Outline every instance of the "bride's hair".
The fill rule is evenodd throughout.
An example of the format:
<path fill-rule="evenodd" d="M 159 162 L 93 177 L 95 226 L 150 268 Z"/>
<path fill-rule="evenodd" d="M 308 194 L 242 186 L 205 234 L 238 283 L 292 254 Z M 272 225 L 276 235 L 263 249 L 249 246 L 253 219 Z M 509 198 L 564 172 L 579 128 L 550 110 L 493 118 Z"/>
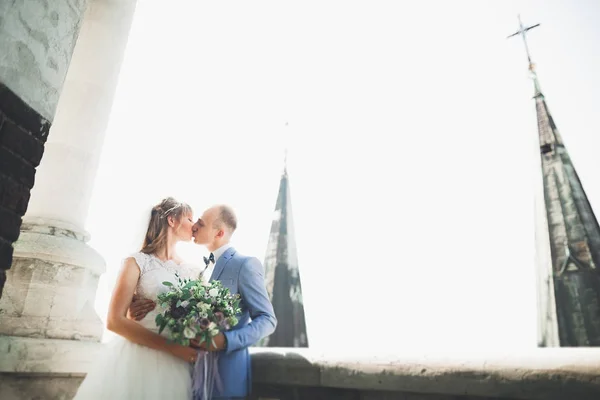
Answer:
<path fill-rule="evenodd" d="M 172 196 L 164 199 L 157 205 L 152 208 L 149 222 L 146 234 L 140 252 L 148 254 L 152 254 L 161 249 L 166 245 L 168 226 L 167 217 L 171 216 L 175 221 L 179 221 L 186 214 L 192 213 L 192 209 L 188 204 L 177 202 Z"/>

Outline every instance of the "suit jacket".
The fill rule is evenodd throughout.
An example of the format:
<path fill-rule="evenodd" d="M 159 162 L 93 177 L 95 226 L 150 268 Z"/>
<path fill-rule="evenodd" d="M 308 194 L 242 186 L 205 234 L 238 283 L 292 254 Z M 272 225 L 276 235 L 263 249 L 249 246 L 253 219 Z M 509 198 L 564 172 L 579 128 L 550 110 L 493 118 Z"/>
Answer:
<path fill-rule="evenodd" d="M 272 305 L 270 301 L 265 287 L 263 266 L 257 258 L 244 256 L 231 247 L 217 260 L 210 280 L 218 280 L 234 294 L 238 293 L 242 296 L 240 305 L 242 312 L 238 317 L 239 323 L 229 331 L 224 332 L 226 339 L 226 348 L 220 352 L 218 362 L 220 375 L 223 385 L 223 393 L 219 393 L 215 386 L 213 397 L 245 397 L 251 392 L 251 366 L 248 348 L 275 331 L 277 322 Z"/>

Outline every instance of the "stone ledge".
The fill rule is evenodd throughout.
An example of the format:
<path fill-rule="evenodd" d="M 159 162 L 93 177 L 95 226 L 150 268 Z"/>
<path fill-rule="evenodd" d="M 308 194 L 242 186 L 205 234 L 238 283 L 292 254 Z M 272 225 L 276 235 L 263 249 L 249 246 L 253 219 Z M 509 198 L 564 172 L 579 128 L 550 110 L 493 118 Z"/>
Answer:
<path fill-rule="evenodd" d="M 482 354 L 475 356 L 466 354 L 452 353 L 426 355 L 413 353 L 398 358 L 382 357 L 334 356 L 305 349 L 251 348 L 253 369 L 253 383 L 259 386 L 331 388 L 389 392 L 450 395 L 532 400 L 596 400 L 600 398 L 600 348 L 578 348 L 538 349 L 527 352 L 516 352 L 512 354 Z"/>
<path fill-rule="evenodd" d="M 106 268 L 105 262 L 101 255 L 94 249 L 78 238 L 75 233 L 70 237 L 57 233 L 51 226 L 45 227 L 49 233 L 43 233 L 26 230 L 25 228 L 29 229 L 28 225 L 24 224 L 18 241 L 14 243 L 14 257 L 24 259 L 40 259 L 49 262 L 78 266 L 89 269 L 94 275 L 99 276 L 105 272 Z"/>
<path fill-rule="evenodd" d="M 71 340 L 25 338 L 10 336 L 0 336 L 0 373 L 55 374 L 73 376 L 83 376 L 98 357 L 103 347 L 102 343 Z"/>
<path fill-rule="evenodd" d="M 584 400 L 600 399 L 600 349 L 593 348 L 559 349 L 545 349 L 509 354 L 483 354 L 477 355 L 442 353 L 432 355 L 410 354 L 395 358 L 387 357 L 336 356 L 304 349 L 251 348 L 255 396 L 265 395 L 261 390 L 268 388 L 270 392 L 310 394 L 311 399 L 395 399 L 434 400 L 457 399 Z M 70 340 L 40 339 L 0 336 L 0 375 L 17 377 L 24 376 L 83 377 L 104 347 L 102 343 Z"/>

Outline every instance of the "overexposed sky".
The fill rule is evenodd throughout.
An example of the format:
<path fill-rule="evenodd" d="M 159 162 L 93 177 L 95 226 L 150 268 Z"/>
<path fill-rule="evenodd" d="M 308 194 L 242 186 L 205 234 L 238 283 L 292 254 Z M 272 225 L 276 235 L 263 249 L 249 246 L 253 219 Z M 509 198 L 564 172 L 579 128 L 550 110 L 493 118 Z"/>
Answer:
<path fill-rule="evenodd" d="M 98 290 L 97 310 L 103 315 L 121 258 L 138 249 L 149 208 L 168 194 L 191 204 L 197 215 L 214 203 L 227 202 L 237 210 L 240 224 L 234 243 L 240 252 L 264 258 L 286 145 L 299 259 L 310 346 L 331 351 L 363 346 L 365 334 L 373 333 L 372 348 L 397 355 L 408 349 L 500 349 L 533 347 L 536 343 L 533 188 L 540 162 L 533 94 L 522 40 L 505 38 L 518 29 L 517 14 L 528 24 L 542 23 L 529 33 L 529 45 L 546 98 L 591 201 L 596 208 L 600 207 L 599 166 L 600 122 L 596 116 L 600 107 L 600 24 L 599 1 L 384 1 L 220 2 L 139 0 L 110 120 L 87 225 L 93 244 L 106 258 L 108 271 Z M 204 252 L 192 245 L 182 247 L 183 254 L 197 263 Z"/>

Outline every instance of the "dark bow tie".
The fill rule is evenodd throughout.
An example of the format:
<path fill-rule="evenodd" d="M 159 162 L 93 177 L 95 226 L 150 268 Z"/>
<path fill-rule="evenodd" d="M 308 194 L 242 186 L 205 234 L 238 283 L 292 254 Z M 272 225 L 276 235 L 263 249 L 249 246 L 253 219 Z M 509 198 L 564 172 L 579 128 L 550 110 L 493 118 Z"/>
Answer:
<path fill-rule="evenodd" d="M 212 253 L 210 253 L 209 257 L 203 257 L 206 266 L 207 268 L 210 262 L 215 263 L 214 254 Z"/>

